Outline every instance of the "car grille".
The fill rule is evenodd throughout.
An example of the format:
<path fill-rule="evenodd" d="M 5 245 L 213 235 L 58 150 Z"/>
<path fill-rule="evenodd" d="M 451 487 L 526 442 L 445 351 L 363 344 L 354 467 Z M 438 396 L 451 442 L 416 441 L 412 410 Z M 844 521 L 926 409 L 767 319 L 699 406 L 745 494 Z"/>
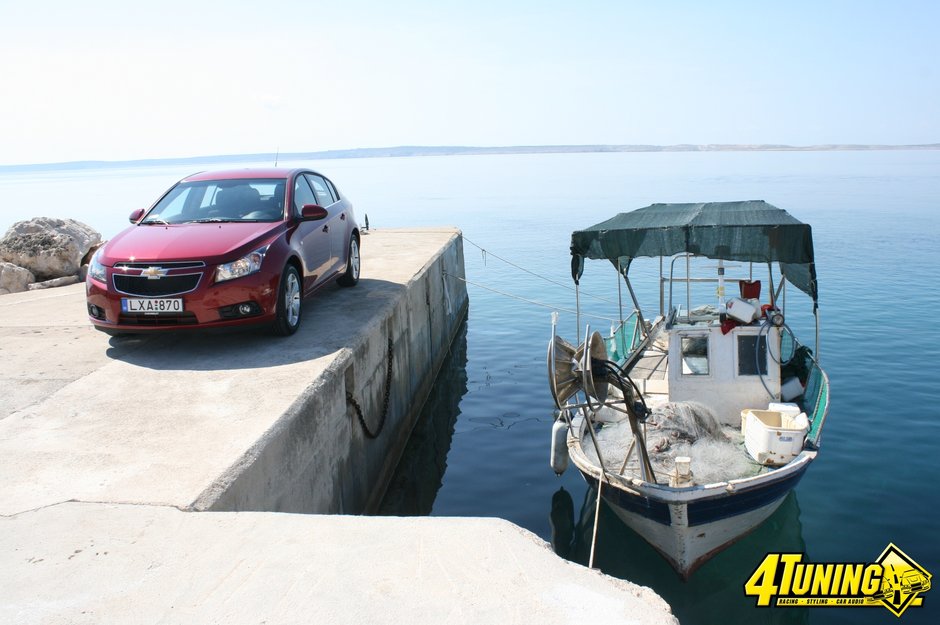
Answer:
<path fill-rule="evenodd" d="M 153 262 L 118 262 L 114 264 L 115 268 L 138 269 L 146 269 L 156 265 L 164 269 L 200 268 L 205 266 L 204 261 L 180 261 L 166 262 L 158 261 L 157 263 Z"/>
<path fill-rule="evenodd" d="M 135 276 L 119 274 L 113 274 L 114 288 L 119 292 L 130 295 L 149 297 L 158 297 L 182 294 L 194 290 L 200 281 L 201 274 L 192 274 L 165 276 L 158 279 L 151 279 L 145 276 Z"/>
<path fill-rule="evenodd" d="M 157 315 L 131 314 L 119 314 L 118 325 L 139 326 L 175 326 L 194 325 L 199 322 L 194 313 L 190 312 L 179 313 L 181 314 L 169 315 L 165 314 Z"/>

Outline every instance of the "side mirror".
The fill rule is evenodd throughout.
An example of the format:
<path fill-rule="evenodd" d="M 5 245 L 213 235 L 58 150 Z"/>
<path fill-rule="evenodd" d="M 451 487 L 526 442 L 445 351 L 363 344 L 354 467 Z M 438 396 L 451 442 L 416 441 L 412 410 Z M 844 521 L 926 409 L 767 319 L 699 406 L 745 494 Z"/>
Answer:
<path fill-rule="evenodd" d="M 129 218 L 130 223 L 135 224 L 141 219 L 145 212 L 145 209 L 142 208 L 134 210 L 130 215 Z"/>
<path fill-rule="evenodd" d="M 322 220 L 328 216 L 328 211 L 321 206 L 316 204 L 307 204 L 302 206 L 301 215 L 303 220 L 311 220 L 309 221 Z"/>

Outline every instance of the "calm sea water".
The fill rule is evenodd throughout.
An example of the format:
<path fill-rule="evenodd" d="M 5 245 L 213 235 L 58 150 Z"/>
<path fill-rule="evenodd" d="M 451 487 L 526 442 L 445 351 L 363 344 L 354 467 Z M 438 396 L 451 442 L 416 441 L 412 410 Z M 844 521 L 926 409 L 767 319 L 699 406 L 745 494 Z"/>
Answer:
<path fill-rule="evenodd" d="M 304 163 L 332 177 L 375 228 L 451 224 L 464 230 L 467 279 L 563 310 L 573 308 L 568 251 L 570 233 L 621 212 L 658 202 L 764 199 L 813 225 L 820 287 L 821 361 L 831 378 L 832 402 L 818 459 L 778 512 L 756 531 L 709 562 L 687 582 L 681 582 L 664 561 L 604 507 L 600 517 L 597 564 L 609 574 L 652 587 L 667 599 L 682 623 L 891 622 L 896 618 L 883 608 L 756 609 L 742 586 L 767 551 L 804 551 L 810 561 L 873 561 L 891 541 L 935 575 L 940 571 L 937 470 L 940 429 L 940 331 L 933 319 L 940 309 L 940 291 L 934 269 L 940 259 L 940 152 L 889 152 L 575 154 L 341 160 Z M 559 554 L 582 563 L 588 562 L 594 498 L 573 468 L 558 479 L 547 465 L 553 404 L 546 383 L 545 350 L 550 331 L 550 309 L 469 285 L 471 311 L 440 377 L 385 502 L 385 513 L 445 516 L 496 516 L 509 519 L 551 542 Z M 0 232 L 17 219 L 40 215 L 77 217 L 110 237 L 123 228 L 130 210 L 147 205 L 192 166 L 0 174 Z M 588 261 L 582 291 L 617 301 L 616 278 L 607 262 Z M 805 342 L 813 343 L 810 304 L 791 289 L 787 320 Z M 656 281 L 643 281 L 657 268 L 638 262 L 631 273 L 645 312 L 658 312 Z M 907 610 L 903 622 L 937 622 L 936 590 L 926 593 L 924 608 Z M 617 306 L 584 296 L 585 309 L 600 317 L 616 317 Z M 561 312 L 560 335 L 575 339 L 574 314 Z M 559 283 L 548 282 L 501 261 L 498 256 Z M 606 331 L 609 321 L 584 318 L 596 328 Z M 370 262 L 365 239 L 362 262 Z"/>

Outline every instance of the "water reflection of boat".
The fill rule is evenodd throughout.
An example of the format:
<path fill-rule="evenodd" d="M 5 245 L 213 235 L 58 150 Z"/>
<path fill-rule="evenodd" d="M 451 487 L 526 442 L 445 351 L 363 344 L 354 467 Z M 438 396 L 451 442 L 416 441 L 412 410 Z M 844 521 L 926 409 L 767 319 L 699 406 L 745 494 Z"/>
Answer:
<path fill-rule="evenodd" d="M 804 607 L 788 607 L 784 609 L 756 608 L 754 598 L 745 596 L 742 586 L 769 550 L 804 554 L 806 547 L 802 535 L 799 506 L 796 493 L 791 492 L 766 522 L 704 564 L 697 575 L 683 581 L 660 555 L 637 534 L 624 525 L 608 507 L 602 505 L 598 531 L 598 547 L 594 565 L 606 574 L 652 588 L 669 603 L 677 619 L 685 625 L 721 623 L 796 624 L 809 622 L 809 609 Z M 596 490 L 588 488 L 575 516 L 575 504 L 567 490 L 561 488 L 552 497 L 550 520 L 552 532 L 551 544 L 557 554 L 569 560 L 587 565 L 589 559 L 593 532 Z"/>
<path fill-rule="evenodd" d="M 465 319 L 454 340 L 450 352 L 444 361 L 388 487 L 378 512 L 382 515 L 405 516 L 422 516 L 430 514 L 447 466 L 447 456 L 451 446 L 456 421 L 460 413 L 459 405 L 467 390 L 467 323 Z"/>
<path fill-rule="evenodd" d="M 784 211 L 760 201 L 699 204 L 658 204 L 621 215 L 571 235 L 572 277 L 578 286 L 586 257 L 610 261 L 632 299 L 634 311 L 625 318 L 622 310 L 608 337 L 586 331 L 584 343 L 573 345 L 556 336 L 554 321 L 548 356 L 550 387 L 560 414 L 553 431 L 553 469 L 562 471 L 570 458 L 589 485 L 597 489 L 619 518 L 658 550 L 684 578 L 721 550 L 769 519 L 816 457 L 829 404 L 828 379 L 809 348 L 800 346 L 785 320 L 788 284 L 809 295 L 817 323 L 816 342 L 818 349 L 818 297 L 811 229 Z M 659 258 L 659 316 L 647 322 L 628 275 L 632 264 L 639 257 Z M 726 271 L 732 261 L 748 269 L 734 280 L 742 297 L 725 298 Z M 716 286 L 704 304 L 693 307 L 693 296 L 702 297 L 701 285 Z M 762 301 L 755 270 L 767 277 L 770 288 Z"/>

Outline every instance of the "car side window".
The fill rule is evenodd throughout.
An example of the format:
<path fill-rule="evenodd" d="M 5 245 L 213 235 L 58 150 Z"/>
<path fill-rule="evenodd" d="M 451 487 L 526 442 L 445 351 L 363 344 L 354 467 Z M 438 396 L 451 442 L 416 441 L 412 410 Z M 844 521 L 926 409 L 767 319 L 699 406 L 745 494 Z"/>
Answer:
<path fill-rule="evenodd" d="M 335 201 L 339 201 L 340 197 L 336 188 L 334 184 L 328 179 L 324 178 L 330 190 Z"/>
<path fill-rule="evenodd" d="M 302 207 L 307 204 L 319 204 L 304 176 L 297 176 L 294 186 L 293 193 L 293 203 L 295 215 L 299 217 L 302 213 Z"/>
<path fill-rule="evenodd" d="M 321 206 L 326 207 L 334 203 L 336 200 L 332 195 L 328 185 L 322 177 L 310 174 L 306 174 L 306 176 L 310 182 L 313 188 L 319 203 Z"/>

